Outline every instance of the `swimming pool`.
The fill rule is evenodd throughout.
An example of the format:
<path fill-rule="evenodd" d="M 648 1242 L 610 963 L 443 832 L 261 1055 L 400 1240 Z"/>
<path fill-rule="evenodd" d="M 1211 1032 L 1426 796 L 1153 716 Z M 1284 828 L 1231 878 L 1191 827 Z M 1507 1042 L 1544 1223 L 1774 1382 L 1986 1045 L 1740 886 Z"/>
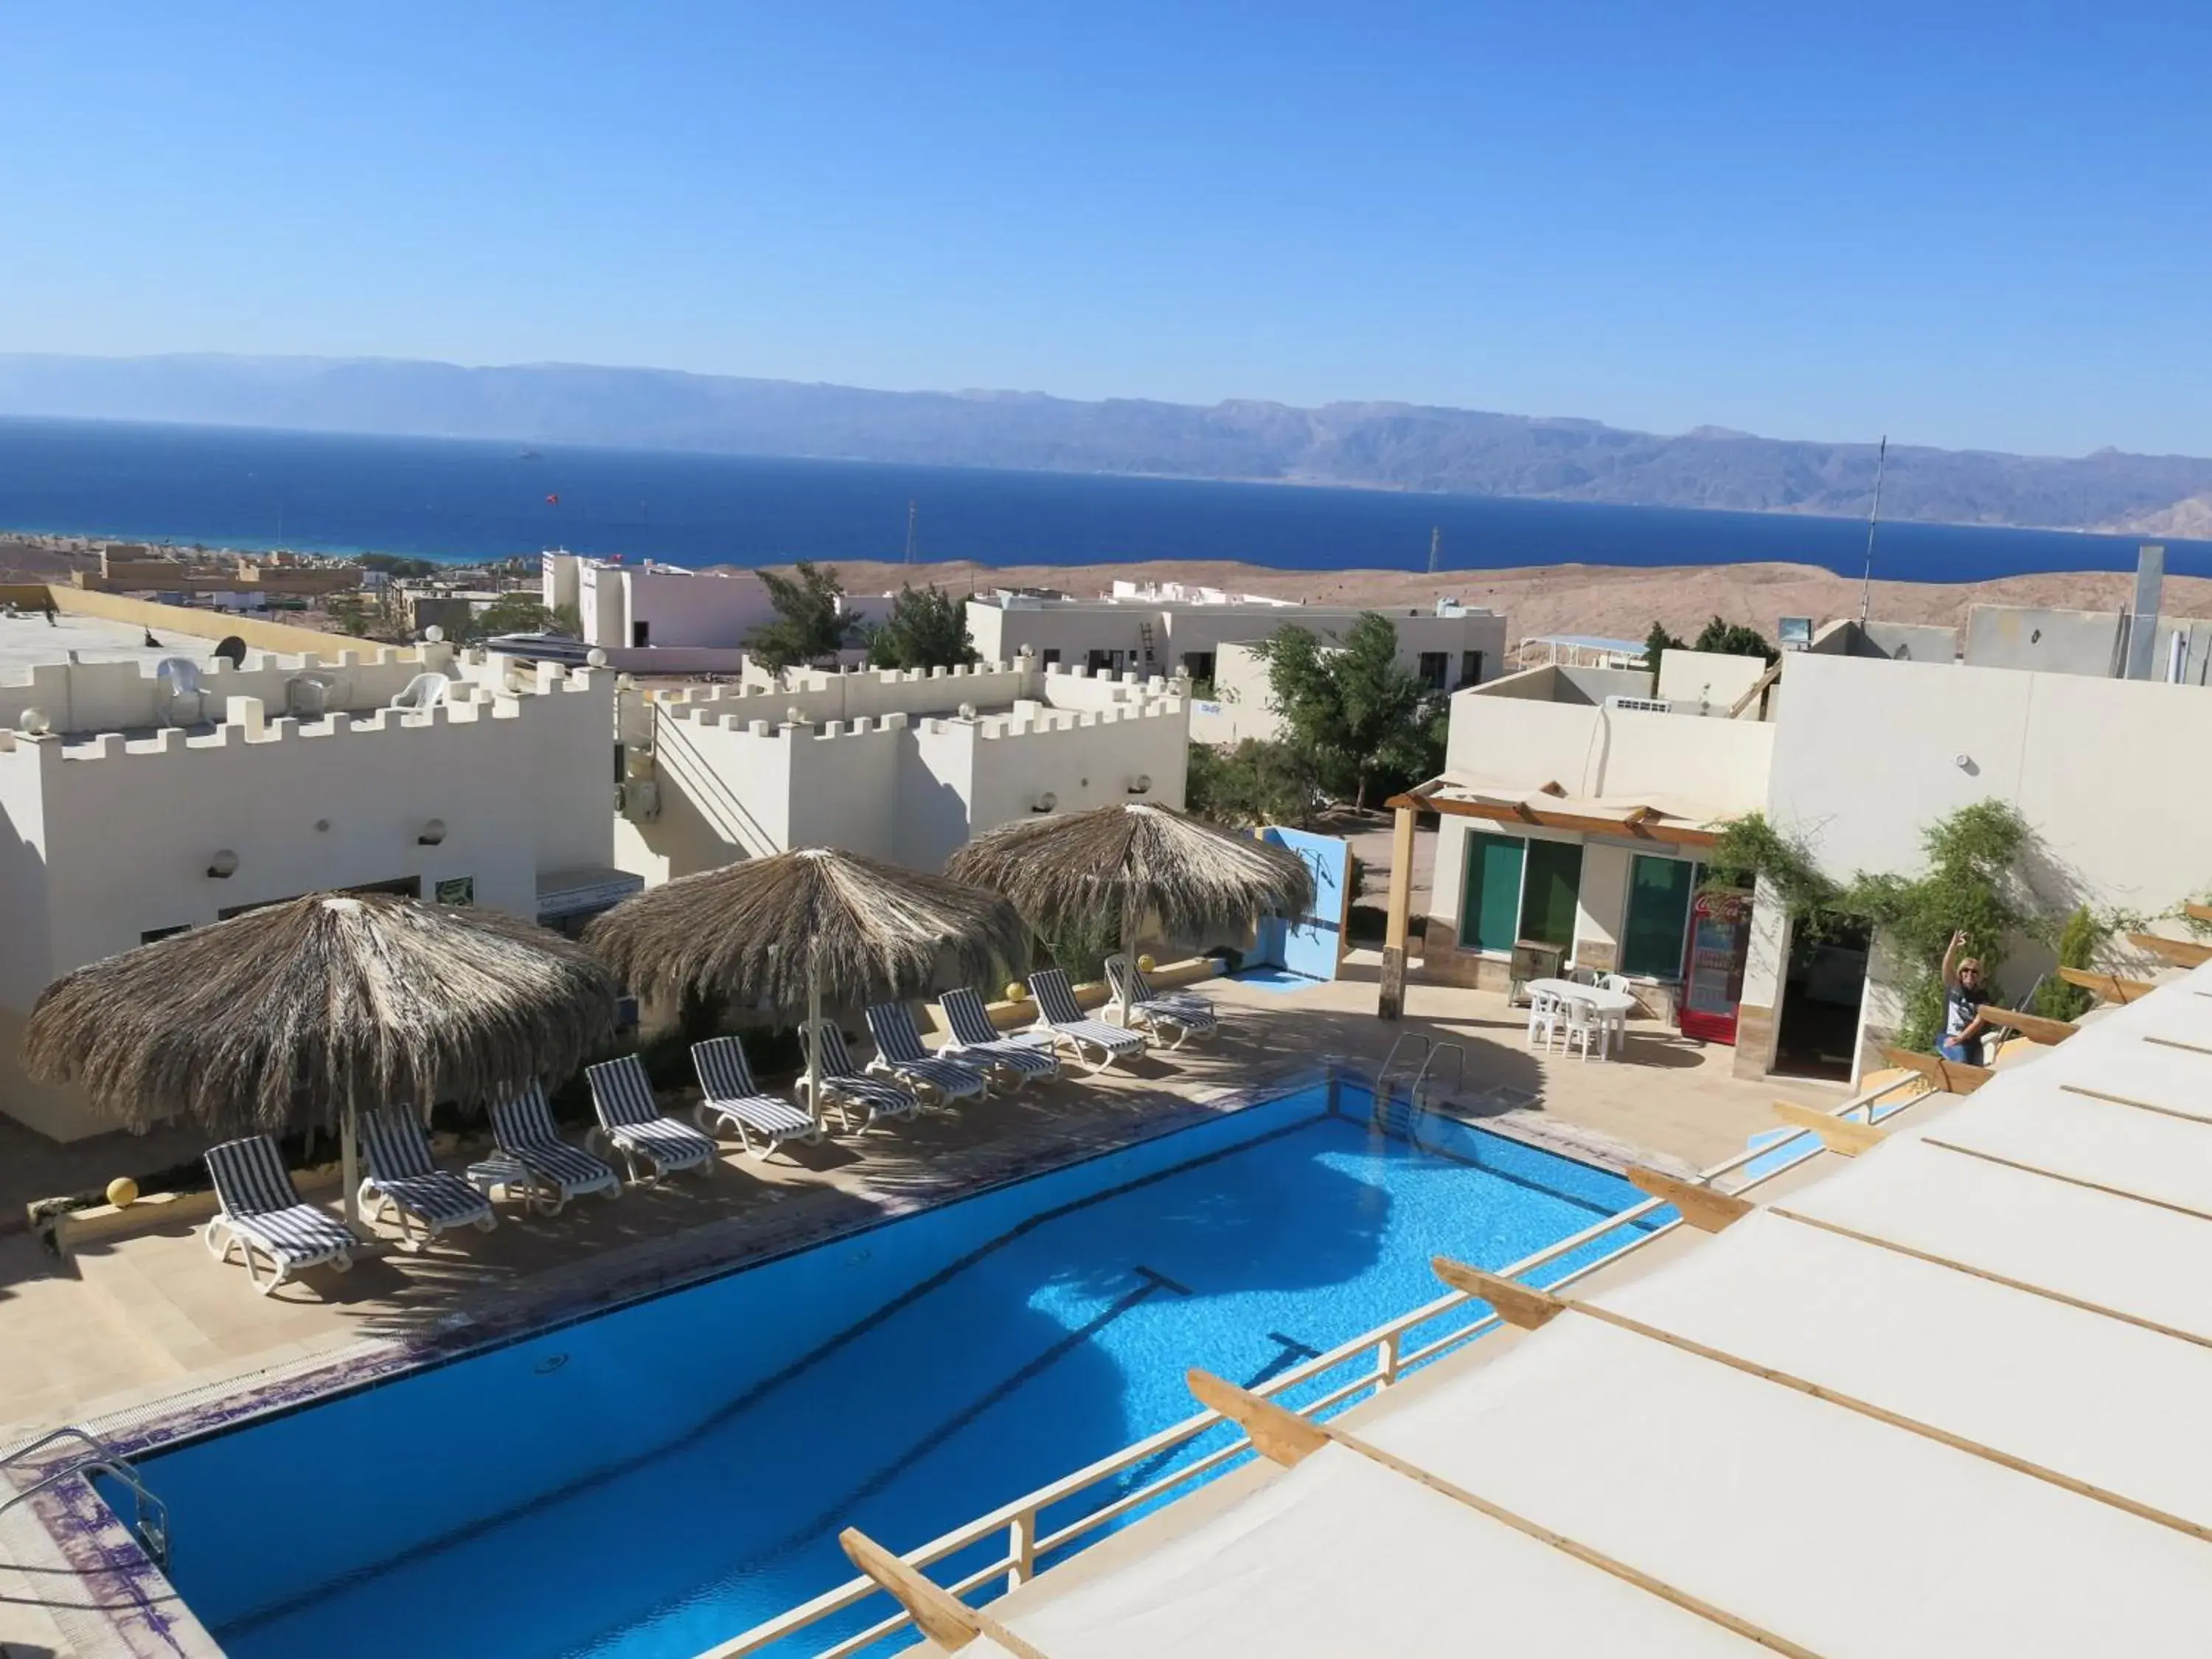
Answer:
<path fill-rule="evenodd" d="M 1642 1196 L 1613 1174 L 1443 1118 L 1395 1109 L 1382 1128 L 1358 1085 L 1339 1079 L 426 1370 L 246 1424 L 141 1460 L 143 1475 L 170 1506 L 176 1587 L 236 1659 L 472 1655 L 685 1659 L 851 1577 L 834 1536 L 847 1523 L 906 1549 L 1192 1414 L 1183 1373 L 1195 1364 L 1252 1386 L 1440 1294 L 1427 1262 L 1437 1253 L 1499 1267 L 1632 1206 Z M 882 1616 L 880 1605 L 806 1632 L 807 1653 Z M 1547 1281 L 1626 1242 L 1627 1226 L 1548 1265 Z M 1164 1471 L 1132 1470 L 1126 1490 Z"/>

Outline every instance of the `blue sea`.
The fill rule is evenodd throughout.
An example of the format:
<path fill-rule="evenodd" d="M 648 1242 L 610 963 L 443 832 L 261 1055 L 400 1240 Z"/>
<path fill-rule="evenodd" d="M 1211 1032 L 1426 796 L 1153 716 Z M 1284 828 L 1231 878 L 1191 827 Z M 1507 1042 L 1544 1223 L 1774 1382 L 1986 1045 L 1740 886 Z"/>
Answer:
<path fill-rule="evenodd" d="M 1783 560 L 1858 575 L 1867 544 L 1863 521 L 1798 515 L 1590 505 L 1513 498 L 203 427 L 0 419 L 0 526 L 127 539 L 348 553 L 378 551 L 453 562 L 532 554 L 547 546 L 696 565 L 902 558 L 914 505 L 916 558 L 1004 565 L 1225 559 L 1286 569 L 1425 568 L 1433 526 L 1442 532 L 1441 568 L 1473 569 L 1567 562 L 1638 566 Z M 1975 580 L 2035 571 L 2132 568 L 2136 540 L 2068 532 L 1898 523 L 1881 526 L 1875 572 L 1887 580 Z M 2169 570 L 2212 575 L 2212 542 L 2168 542 Z"/>

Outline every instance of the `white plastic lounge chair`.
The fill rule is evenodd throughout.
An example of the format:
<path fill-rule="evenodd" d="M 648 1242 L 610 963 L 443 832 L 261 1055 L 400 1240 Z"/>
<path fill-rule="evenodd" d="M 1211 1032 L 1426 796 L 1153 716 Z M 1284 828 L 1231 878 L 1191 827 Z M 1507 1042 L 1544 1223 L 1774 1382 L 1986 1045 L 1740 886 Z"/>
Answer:
<path fill-rule="evenodd" d="M 397 1221 L 402 1249 L 416 1251 L 441 1231 L 469 1224 L 488 1232 L 497 1224 L 490 1200 L 466 1180 L 435 1164 L 422 1124 L 411 1109 L 396 1106 L 366 1114 L 360 1121 L 368 1170 L 357 1194 L 362 1213 L 374 1221 Z"/>
<path fill-rule="evenodd" d="M 634 1184 L 650 1184 L 677 1170 L 712 1166 L 716 1155 L 715 1142 L 699 1130 L 659 1111 L 650 1081 L 637 1054 L 631 1054 L 586 1067 L 586 1076 L 599 1126 L 587 1134 L 587 1146 L 609 1145 L 620 1154 Z"/>
<path fill-rule="evenodd" d="M 944 993 L 937 1002 L 946 1024 L 947 1037 L 940 1053 L 971 1054 L 1011 1078 L 1050 1081 L 1058 1078 L 1060 1064 L 1050 1034 L 1033 1031 L 1003 1033 L 994 1025 L 980 996 L 972 989 L 964 988 Z"/>
<path fill-rule="evenodd" d="M 703 1094 L 693 1118 L 702 1133 L 734 1127 L 747 1154 L 763 1160 L 787 1140 L 817 1143 L 823 1129 L 811 1115 L 787 1099 L 763 1093 L 754 1080 L 740 1040 L 733 1035 L 710 1039 L 693 1046 L 690 1055 Z"/>
<path fill-rule="evenodd" d="M 622 1178 L 611 1166 L 587 1152 L 565 1142 L 556 1132 L 541 1086 L 533 1081 L 520 1095 L 491 1106 L 490 1115 L 496 1146 L 526 1169 L 534 1185 L 533 1205 L 544 1214 L 556 1213 L 570 1198 L 598 1191 L 611 1198 L 619 1196 Z"/>
<path fill-rule="evenodd" d="M 343 1272 L 352 1265 L 352 1254 L 362 1243 L 336 1217 L 301 1200 L 272 1139 L 256 1134 L 209 1148 L 204 1158 L 216 1188 L 219 1208 L 204 1230 L 204 1241 L 218 1261 L 227 1262 L 234 1245 L 257 1291 L 266 1296 L 297 1270 L 327 1262 Z M 257 1252 L 270 1272 L 266 1281 L 261 1278 L 255 1261 Z"/>
<path fill-rule="evenodd" d="M 406 710 L 425 710 L 447 705 L 450 700 L 451 680 L 442 673 L 429 672 L 416 675 L 403 690 L 391 699 L 388 708 Z"/>
<path fill-rule="evenodd" d="M 1210 1000 L 1200 994 L 1180 990 L 1161 993 L 1154 991 L 1136 963 L 1127 955 L 1117 953 L 1105 958 L 1105 969 L 1125 1027 L 1141 1030 L 1164 1041 L 1164 1047 L 1178 1048 L 1192 1036 L 1212 1036 L 1218 1028 L 1218 1013 Z"/>
<path fill-rule="evenodd" d="M 866 1074 L 853 1062 L 841 1030 L 833 1020 L 826 1018 L 800 1027 L 802 1045 L 818 1054 L 824 1095 L 823 1106 L 835 1108 L 845 1129 L 854 1128 L 852 1112 L 857 1107 L 862 1115 L 859 1127 L 863 1133 L 879 1118 L 908 1117 L 919 1109 L 921 1103 L 914 1091 L 890 1079 Z"/>
<path fill-rule="evenodd" d="M 1048 1030 L 1056 1041 L 1066 1044 L 1075 1060 L 1095 1074 L 1109 1068 L 1119 1059 L 1144 1053 L 1147 1039 L 1139 1032 L 1085 1016 L 1064 970 L 1054 968 L 1032 974 L 1028 981 L 1040 1012 L 1040 1030 Z M 1095 1063 L 1090 1057 L 1094 1051 L 1097 1056 Z"/>
<path fill-rule="evenodd" d="M 991 1076 L 981 1062 L 952 1054 L 933 1055 L 924 1046 L 905 1003 L 872 1005 L 866 1012 L 866 1021 L 878 1053 L 868 1069 L 887 1073 L 939 1104 L 980 1098 L 990 1090 Z"/>

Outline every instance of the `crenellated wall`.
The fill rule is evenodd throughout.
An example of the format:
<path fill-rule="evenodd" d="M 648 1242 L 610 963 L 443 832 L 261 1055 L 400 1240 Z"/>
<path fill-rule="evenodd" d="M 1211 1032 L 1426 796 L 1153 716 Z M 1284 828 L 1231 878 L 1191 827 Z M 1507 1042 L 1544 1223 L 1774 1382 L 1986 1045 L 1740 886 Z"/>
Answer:
<path fill-rule="evenodd" d="M 74 1094 L 31 1085 L 14 1061 L 21 1018 L 49 981 L 78 965 L 141 944 L 150 933 L 214 922 L 228 912 L 322 889 L 412 881 L 432 900 L 441 883 L 467 879 L 472 903 L 534 919 L 540 873 L 613 863 L 611 782 L 613 677 L 545 665 L 519 696 L 471 682 L 456 682 L 449 705 L 416 712 L 381 708 L 303 721 L 250 695 L 223 697 L 204 736 L 172 726 L 140 737 L 113 729 L 87 737 L 0 732 L 0 1109 L 64 1139 L 98 1130 Z M 82 707 L 125 709 L 130 664 L 77 667 Z M 422 665 L 408 660 L 341 665 L 370 683 L 387 671 L 403 684 Z M 276 668 L 210 677 L 211 685 L 282 684 Z"/>
<path fill-rule="evenodd" d="M 204 702 L 179 701 L 170 694 L 153 665 L 135 662 L 52 663 L 34 665 L 26 678 L 0 684 L 0 725 L 14 730 L 27 710 L 37 708 L 59 733 L 85 733 L 131 730 L 219 719 L 228 697 L 254 697 L 278 714 L 287 710 L 290 684 L 308 674 L 326 682 L 325 707 L 360 711 L 384 706 L 421 672 L 459 673 L 454 647 L 441 643 L 403 650 L 389 647 L 296 656 L 250 651 L 242 668 L 215 658 L 194 668 Z"/>

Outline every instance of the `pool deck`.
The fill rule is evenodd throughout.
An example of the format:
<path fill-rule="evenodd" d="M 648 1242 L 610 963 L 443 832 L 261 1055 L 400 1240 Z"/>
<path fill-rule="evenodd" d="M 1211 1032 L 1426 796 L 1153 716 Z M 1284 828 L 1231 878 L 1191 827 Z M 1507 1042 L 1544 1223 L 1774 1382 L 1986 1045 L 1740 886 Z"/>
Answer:
<path fill-rule="evenodd" d="M 85 1240 L 58 1261 L 30 1235 L 0 1236 L 0 1449 L 64 1423 L 94 1424 L 129 1442 L 235 1411 L 242 1396 L 273 1403 L 758 1258 L 1218 1113 L 1295 1080 L 1331 1055 L 1371 1071 L 1402 1030 L 1465 1045 L 1468 1073 L 1452 1100 L 1461 1114 L 1605 1163 L 1628 1158 L 1689 1168 L 1721 1162 L 1773 1122 L 1768 1103 L 1778 1097 L 1834 1103 L 1840 1089 L 1729 1078 L 1729 1050 L 1698 1044 L 1653 1023 L 1632 1024 L 1623 1056 L 1604 1062 L 1528 1051 L 1522 1016 L 1494 994 L 1414 984 L 1402 1024 L 1376 1020 L 1373 963 L 1356 955 L 1338 982 L 1284 991 L 1231 981 L 1206 984 L 1224 1015 L 1219 1036 L 1097 1079 L 1068 1075 L 1056 1085 L 797 1152 L 796 1161 L 763 1164 L 728 1152 L 712 1174 L 577 1202 L 548 1218 L 503 1206 L 496 1231 L 465 1233 L 418 1255 L 380 1252 L 343 1273 L 313 1269 L 265 1298 L 204 1250 L 193 1213 L 165 1219 L 149 1204 L 147 1229 Z M 51 1192 L 94 1187 L 121 1170 L 174 1161 L 173 1146 L 106 1136 L 15 1163 L 0 1195 L 20 1215 L 18 1182 L 33 1171 Z M 0 1641 L 37 1654 L 71 1652 L 39 1603 L 74 1589 L 13 1575 L 0 1547 Z"/>

